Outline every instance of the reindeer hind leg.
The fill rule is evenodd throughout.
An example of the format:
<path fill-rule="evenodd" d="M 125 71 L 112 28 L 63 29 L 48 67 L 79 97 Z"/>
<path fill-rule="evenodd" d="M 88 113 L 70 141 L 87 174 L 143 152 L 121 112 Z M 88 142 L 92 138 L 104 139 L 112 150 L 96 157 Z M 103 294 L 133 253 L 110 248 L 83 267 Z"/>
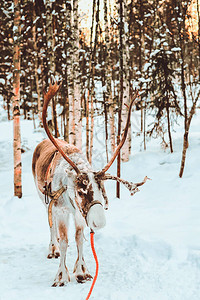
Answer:
<path fill-rule="evenodd" d="M 53 217 L 53 223 L 51 228 L 50 226 L 50 238 L 49 249 L 49 253 L 47 257 L 48 259 L 57 258 L 60 256 L 59 246 L 58 241 L 59 240 L 57 228 L 56 219 L 57 218 Z"/>

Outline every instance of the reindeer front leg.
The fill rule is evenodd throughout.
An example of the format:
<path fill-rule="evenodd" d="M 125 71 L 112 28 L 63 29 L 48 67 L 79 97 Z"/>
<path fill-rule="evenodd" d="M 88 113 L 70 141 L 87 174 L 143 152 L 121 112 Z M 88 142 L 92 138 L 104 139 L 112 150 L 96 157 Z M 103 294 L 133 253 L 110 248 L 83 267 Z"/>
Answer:
<path fill-rule="evenodd" d="M 84 226 L 79 224 L 78 225 L 75 219 L 76 233 L 75 238 L 77 246 L 78 257 L 75 264 L 74 269 L 74 274 L 76 279 L 78 283 L 83 283 L 86 281 L 91 280 L 92 276 L 89 273 L 85 262 L 83 256 L 83 241 L 84 235 L 83 230 L 84 232 Z"/>
<path fill-rule="evenodd" d="M 54 281 L 53 287 L 59 286 L 63 286 L 67 284 L 70 280 L 70 278 L 68 270 L 66 266 L 66 253 L 68 245 L 68 224 L 69 214 L 68 214 L 64 217 L 58 220 L 58 228 L 59 238 L 60 258 L 60 263 L 58 271 Z"/>

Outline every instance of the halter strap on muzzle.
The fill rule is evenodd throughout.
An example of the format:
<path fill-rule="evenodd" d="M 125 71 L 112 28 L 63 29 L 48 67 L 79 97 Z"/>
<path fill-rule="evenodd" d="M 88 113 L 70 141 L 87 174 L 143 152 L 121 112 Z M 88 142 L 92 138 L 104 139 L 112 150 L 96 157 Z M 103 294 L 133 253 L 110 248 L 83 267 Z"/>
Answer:
<path fill-rule="evenodd" d="M 88 212 L 86 213 L 88 213 L 91 207 L 96 204 L 101 204 L 99 205 L 103 206 L 101 202 L 97 200 L 94 200 L 88 204 L 87 207 Z"/>
<path fill-rule="evenodd" d="M 87 217 L 88 213 L 92 206 L 93 206 L 97 204 L 101 205 L 102 206 L 103 206 L 101 202 L 97 200 L 92 200 L 94 201 L 89 202 L 86 206 L 84 210 L 80 209 L 82 210 L 79 209 L 81 213 L 85 219 L 87 225 L 88 227 Z"/>

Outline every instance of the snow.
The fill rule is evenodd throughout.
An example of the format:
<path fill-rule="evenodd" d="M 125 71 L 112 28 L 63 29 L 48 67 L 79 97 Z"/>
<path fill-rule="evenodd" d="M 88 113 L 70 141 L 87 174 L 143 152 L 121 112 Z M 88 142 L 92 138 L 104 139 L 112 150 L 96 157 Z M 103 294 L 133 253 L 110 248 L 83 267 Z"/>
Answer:
<path fill-rule="evenodd" d="M 13 28 L 13 32 L 17 32 L 18 30 L 18 26 L 15 26 L 14 24 Z"/>
<path fill-rule="evenodd" d="M 181 48 L 179 47 L 175 47 L 171 48 L 171 51 L 178 52 L 176 51 L 181 51 Z"/>
<path fill-rule="evenodd" d="M 143 71 L 146 72 L 151 65 L 149 62 L 147 62 L 144 64 Z"/>
<path fill-rule="evenodd" d="M 40 18 L 39 15 L 38 18 L 37 16 L 33 22 L 33 24 L 36 24 L 37 22 Z"/>
<path fill-rule="evenodd" d="M 147 142 L 147 152 L 141 151 L 142 136 L 133 137 L 133 148 L 130 162 L 122 164 L 122 178 L 135 182 L 142 181 L 145 175 L 151 178 L 134 197 L 130 196 L 128 190 L 121 186 L 121 200 L 115 198 L 115 186 L 113 182 L 106 182 L 106 187 L 109 200 L 109 209 L 106 213 L 107 223 L 106 227 L 95 234 L 95 244 L 100 266 L 99 275 L 91 299 L 106 300 L 198 300 L 200 293 L 200 201 L 198 188 L 200 172 L 200 111 L 192 121 L 190 132 L 189 145 L 186 156 L 186 164 L 183 179 L 178 178 L 181 157 L 183 130 L 182 119 L 173 131 L 174 153 L 170 154 L 168 150 L 163 151 L 160 146 L 160 141 L 152 139 Z M 23 199 L 13 197 L 12 123 L 13 122 L 0 122 L 0 188 L 1 192 L 0 199 L 1 203 L 0 212 L 0 233 L 1 245 L 0 252 L 1 300 L 68 299 L 72 300 L 85 299 L 90 288 L 91 282 L 80 285 L 73 280 L 65 288 L 51 288 L 60 261 L 47 259 L 49 232 L 46 212 L 36 192 L 31 172 L 31 161 L 34 148 L 45 136 L 43 129 L 38 128 L 34 131 L 32 121 L 21 120 L 22 145 L 28 150 L 22 154 L 23 170 Z M 103 123 L 98 121 L 99 127 L 95 130 L 99 137 L 95 141 L 94 161 L 96 170 L 100 168 L 105 164 L 105 155 L 102 148 L 104 138 Z M 71 275 L 77 257 L 74 236 L 74 227 L 71 219 L 69 234 L 69 248 L 67 252 L 67 265 Z M 95 264 L 90 247 L 88 228 L 85 232 L 86 239 L 84 246 L 85 260 L 92 276 L 95 272 Z M 139 121 L 139 112 L 135 112 L 132 117 L 133 131 L 137 131 L 137 125 Z M 116 173 L 116 163 L 108 172 L 112 174 Z"/>
<path fill-rule="evenodd" d="M 0 83 L 4 85 L 5 85 L 5 79 L 1 78 L 0 79 Z"/>
<path fill-rule="evenodd" d="M 156 56 L 160 51 L 160 49 L 155 49 L 157 50 L 152 51 L 150 57 Z"/>

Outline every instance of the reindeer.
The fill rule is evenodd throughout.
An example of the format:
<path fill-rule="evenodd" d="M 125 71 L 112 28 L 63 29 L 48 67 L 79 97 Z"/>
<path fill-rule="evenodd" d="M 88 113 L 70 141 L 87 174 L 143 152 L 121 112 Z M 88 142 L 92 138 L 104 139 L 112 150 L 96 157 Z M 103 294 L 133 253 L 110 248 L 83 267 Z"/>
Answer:
<path fill-rule="evenodd" d="M 77 282 L 82 283 L 92 278 L 87 268 L 83 255 L 83 249 L 84 229 L 87 225 L 91 230 L 95 231 L 105 226 L 106 222 L 104 208 L 108 210 L 108 200 L 104 186 L 104 181 L 110 179 L 123 183 L 130 191 L 132 195 L 138 191 L 138 187 L 146 182 L 147 177 L 140 183 L 132 183 L 106 173 L 116 158 L 126 139 L 132 106 L 137 96 L 137 92 L 134 96 L 129 107 L 126 126 L 121 141 L 111 159 L 101 171 L 95 172 L 80 149 L 60 139 L 54 139 L 49 130 L 46 121 L 46 114 L 48 103 L 57 92 L 60 86 L 56 83 L 50 86 L 48 92 L 44 95 L 43 118 L 43 124 L 49 139 L 46 139 L 39 143 L 34 152 L 32 162 L 32 170 L 37 190 L 40 197 L 47 209 L 50 229 L 50 241 L 48 258 L 58 258 L 60 255 L 60 262 L 57 274 L 52 286 L 65 286 L 70 280 L 69 272 L 66 266 L 66 253 L 68 246 L 68 229 L 69 215 L 72 214 L 75 222 L 75 237 L 78 255 L 73 272 Z"/>

